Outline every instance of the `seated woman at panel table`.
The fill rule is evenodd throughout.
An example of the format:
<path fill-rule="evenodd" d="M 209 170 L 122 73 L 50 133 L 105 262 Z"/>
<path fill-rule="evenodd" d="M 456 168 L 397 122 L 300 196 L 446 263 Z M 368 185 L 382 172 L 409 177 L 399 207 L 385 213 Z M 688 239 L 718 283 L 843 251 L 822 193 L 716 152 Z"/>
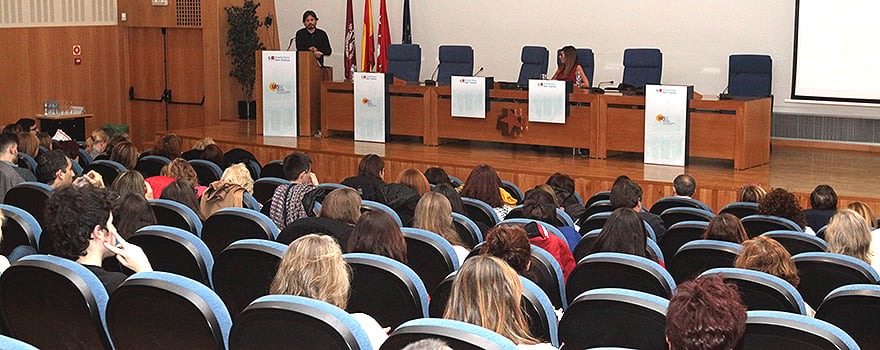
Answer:
<path fill-rule="evenodd" d="M 572 46 L 564 46 L 559 55 L 561 64 L 551 79 L 555 80 L 572 81 L 577 85 L 578 75 L 581 80 L 579 87 L 584 88 L 589 88 L 590 84 L 589 80 L 583 70 L 582 66 L 577 63 L 577 50 Z"/>

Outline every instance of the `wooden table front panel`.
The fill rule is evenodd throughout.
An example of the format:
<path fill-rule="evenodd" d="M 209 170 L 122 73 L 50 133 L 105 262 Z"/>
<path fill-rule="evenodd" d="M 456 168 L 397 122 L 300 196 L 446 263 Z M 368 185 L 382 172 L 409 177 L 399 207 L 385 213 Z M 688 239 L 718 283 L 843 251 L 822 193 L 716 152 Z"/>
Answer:
<path fill-rule="evenodd" d="M 391 92 L 389 110 L 390 108 L 391 134 L 396 135 L 424 136 L 424 128 L 426 115 L 424 97 L 425 89 L 417 87 L 401 86 L 390 86 Z M 353 84 L 345 82 L 329 82 L 323 84 L 322 93 L 322 131 L 329 136 L 334 131 L 345 131 L 352 132 L 354 128 L 354 107 Z M 398 94 L 407 94 L 402 97 Z"/>

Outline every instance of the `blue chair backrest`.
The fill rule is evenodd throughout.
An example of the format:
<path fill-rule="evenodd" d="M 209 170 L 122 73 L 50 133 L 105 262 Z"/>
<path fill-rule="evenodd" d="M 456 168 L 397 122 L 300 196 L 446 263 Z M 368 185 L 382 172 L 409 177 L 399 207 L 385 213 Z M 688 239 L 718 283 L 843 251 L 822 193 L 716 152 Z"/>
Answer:
<path fill-rule="evenodd" d="M 152 271 L 135 273 L 123 282 L 112 295 L 107 307 L 109 332 L 119 348 L 136 348 L 148 343 L 157 348 L 189 348 L 210 343 L 214 349 L 228 348 L 228 342 L 232 319 L 222 300 L 210 288 L 199 282 L 173 273 Z M 142 312 L 148 308 L 151 312 Z"/>
<path fill-rule="evenodd" d="M 6 336 L 0 335 L 0 349 L 9 350 L 38 350 L 37 348 L 25 342 Z"/>
<path fill-rule="evenodd" d="M 163 156 L 152 155 L 148 155 L 138 159 L 134 169 L 137 170 L 146 178 L 154 176 L 160 175 L 161 168 L 169 164 L 170 164 L 171 160 Z"/>
<path fill-rule="evenodd" d="M 267 295 L 254 300 L 236 319 L 230 333 L 230 349 L 278 349 L 291 347 L 295 344 L 302 348 L 349 349 L 374 349 L 375 347 L 370 341 L 369 336 L 357 320 L 345 311 L 329 303 L 305 297 L 289 295 Z M 283 328 L 285 332 L 276 332 Z"/>
<path fill-rule="evenodd" d="M 221 178 L 223 171 L 218 165 L 211 161 L 200 159 L 196 159 L 188 161 L 197 173 L 200 185 L 204 186 L 208 186 L 211 182 L 219 180 Z"/>
<path fill-rule="evenodd" d="M 743 247 L 739 244 L 724 241 L 710 240 L 695 240 L 682 245 L 676 253 L 670 260 L 666 267 L 677 283 L 681 283 L 691 279 L 710 269 L 720 267 L 732 267 L 736 259 L 742 251 Z"/>
<path fill-rule="evenodd" d="M 686 207 L 673 207 L 663 211 L 660 215 L 665 227 L 671 227 L 678 222 L 691 221 L 702 221 L 709 222 L 716 216 L 710 211 L 701 209 Z"/>
<path fill-rule="evenodd" d="M 241 208 L 224 208 L 217 211 L 207 218 L 202 233 L 202 238 L 212 253 L 216 255 L 228 246 L 238 240 L 251 238 L 272 240 L 276 239 L 280 231 L 271 219 L 262 213 L 253 210 Z"/>
<path fill-rule="evenodd" d="M 475 217 L 476 214 L 480 214 L 480 216 L 485 216 L 487 226 L 493 226 L 500 222 L 500 219 L 494 209 L 486 203 L 480 200 L 466 197 L 461 197 L 464 206 L 465 212 L 468 213 L 468 217 L 475 221 L 480 221 L 480 218 Z"/>
<path fill-rule="evenodd" d="M 739 291 L 743 298 L 743 303 L 749 310 L 768 310 L 789 312 L 806 315 L 807 310 L 803 299 L 798 291 L 788 282 L 778 277 L 763 272 L 737 268 L 714 268 L 702 273 L 701 276 L 716 275 L 728 282 L 732 282 L 738 286 Z"/>
<path fill-rule="evenodd" d="M 528 300 L 540 315 L 540 324 L 546 324 L 547 330 L 549 334 L 549 339 L 545 339 L 555 347 L 559 347 L 558 330 L 558 321 L 551 301 L 544 291 L 536 284 L 527 278 L 520 276 L 519 278 L 523 288 L 523 297 Z M 534 323 L 538 320 L 533 319 L 529 319 L 529 323 Z M 531 334 L 536 335 L 534 331 Z"/>
<path fill-rule="evenodd" d="M 20 166 L 23 161 L 25 164 L 27 169 L 34 173 L 36 172 L 37 164 L 36 160 L 34 158 L 27 154 L 22 152 L 18 152 L 19 164 Z"/>
<path fill-rule="evenodd" d="M 499 186 L 506 191 L 512 196 L 520 203 L 524 198 L 524 194 L 522 190 L 515 184 L 509 181 L 501 180 L 501 185 Z"/>
<path fill-rule="evenodd" d="M 80 156 L 81 159 L 84 160 L 85 164 L 89 164 L 93 162 L 93 159 L 88 151 L 82 148 L 78 148 L 78 152 Z"/>
<path fill-rule="evenodd" d="M 382 346 L 382 350 L 400 349 L 411 343 L 422 339 L 435 338 L 443 341 L 452 348 L 465 350 L 478 349 L 509 350 L 518 350 L 517 345 L 507 338 L 488 329 L 464 322 L 452 320 L 435 318 L 423 318 L 409 321 L 402 324 L 390 333 L 389 337 Z"/>
<path fill-rule="evenodd" d="M 565 344 L 566 348 L 583 349 L 601 346 L 609 346 L 638 349 L 666 349 L 667 345 L 664 335 L 666 314 L 669 301 L 656 295 L 631 290 L 616 288 L 600 288 L 585 292 L 578 296 L 564 314 L 559 324 L 559 333 L 560 341 Z"/>
<path fill-rule="evenodd" d="M 655 48 L 630 48 L 625 49 L 623 63 L 625 68 L 623 75 L 622 82 L 636 87 L 643 87 L 648 84 L 660 84 L 662 71 L 662 54 L 660 50 Z"/>
<path fill-rule="evenodd" d="M 518 85 L 528 85 L 530 79 L 540 79 L 542 74 L 547 74 L 548 67 L 549 53 L 548 49 L 544 47 L 534 46 L 523 46 L 521 53 L 521 60 L 522 64 L 517 82 Z"/>
<path fill-rule="evenodd" d="M 288 246 L 277 242 L 261 239 L 245 239 L 234 242 L 221 252 L 216 258 L 212 275 L 212 279 L 215 291 L 225 303 L 230 314 L 237 315 L 249 304 L 259 297 L 269 294 L 270 285 L 276 273 L 280 262 Z"/>
<path fill-rule="evenodd" d="M 403 227 L 402 221 L 399 215 L 392 209 L 386 205 L 378 202 L 367 200 L 362 200 L 361 205 L 363 207 L 369 208 L 371 210 L 380 210 L 385 212 L 391 216 L 399 226 Z"/>
<path fill-rule="evenodd" d="M 646 249 L 649 250 L 649 253 L 653 253 L 657 257 L 658 261 L 664 264 L 666 263 L 666 258 L 658 244 L 654 239 L 648 237 L 646 240 Z"/>
<path fill-rule="evenodd" d="M 462 180 L 454 176 L 450 175 L 448 175 L 448 177 L 450 181 L 455 187 L 459 187 L 463 185 L 464 183 Z"/>
<path fill-rule="evenodd" d="M 0 241 L 0 254 L 7 256 L 19 245 L 28 245 L 35 248 L 39 248 L 40 237 L 42 233 L 42 228 L 35 218 L 28 212 L 20 208 L 6 204 L 0 204 L 0 209 L 5 217 L 6 221 L 3 226 L 3 237 Z"/>
<path fill-rule="evenodd" d="M 789 219 L 775 216 L 765 215 L 751 215 L 740 219 L 743 225 L 749 238 L 753 238 L 766 232 L 777 230 L 786 230 L 803 232 L 803 229 L 797 224 Z"/>
<path fill-rule="evenodd" d="M 855 284 L 840 287 L 829 293 L 816 311 L 816 318 L 830 323 L 840 328 L 853 338 L 864 349 L 880 349 L 880 340 L 877 336 L 880 332 L 880 324 L 874 321 L 880 307 L 880 286 L 872 284 Z"/>
<path fill-rule="evenodd" d="M 277 178 L 286 179 L 283 172 L 283 160 L 273 160 L 263 166 L 260 176 L 262 178 L 273 177 Z"/>
<path fill-rule="evenodd" d="M 799 344 L 798 348 L 851 350 L 860 349 L 859 345 L 846 333 L 838 327 L 824 321 L 807 316 L 785 312 L 773 311 L 748 311 L 747 316 L 745 333 L 739 343 L 738 349 L 769 349 L 778 348 L 784 344 Z"/>
<path fill-rule="evenodd" d="M 741 219 L 745 217 L 750 215 L 754 215 L 757 210 L 758 203 L 750 202 L 734 202 L 729 204 L 728 204 L 721 209 L 718 213 L 728 213 L 733 215 Z"/>
<path fill-rule="evenodd" d="M 733 96 L 762 97 L 769 97 L 772 93 L 772 58 L 768 55 L 762 55 L 742 54 L 742 55 L 729 55 L 728 93 Z"/>
<path fill-rule="evenodd" d="M 594 54 L 591 48 L 576 48 L 577 54 L 577 64 L 581 65 L 582 68 L 589 81 L 591 88 L 593 85 L 593 80 L 595 67 L 594 58 Z M 559 57 L 562 49 L 557 49 L 557 66 L 563 65 Z M 579 203 L 584 203 L 581 199 Z M 576 196 L 580 197 L 579 195 Z"/>
<path fill-rule="evenodd" d="M 566 296 L 564 276 L 560 265 L 554 256 L 542 248 L 532 245 L 531 248 L 531 252 L 532 260 L 537 260 L 540 261 L 541 265 L 546 266 L 555 279 L 555 283 L 552 289 L 550 286 L 542 286 L 542 287 L 553 302 L 553 305 L 557 308 L 568 309 L 568 302 Z M 553 289 L 558 289 L 558 294 L 554 293 Z M 534 261 L 531 266 L 535 267 Z"/>
<path fill-rule="evenodd" d="M 352 312 L 362 312 L 372 316 L 382 325 L 394 327 L 408 320 L 429 317 L 429 299 L 427 291 L 420 277 L 409 267 L 398 261 L 380 255 L 361 253 L 349 253 L 342 256 L 351 267 L 354 273 L 351 286 L 352 292 L 349 301 L 347 311 Z M 402 294 L 406 295 L 404 300 L 398 299 Z M 390 291 L 398 291 L 400 295 Z"/>
<path fill-rule="evenodd" d="M 102 159 L 90 162 L 83 171 L 87 172 L 91 170 L 94 170 L 102 175 L 105 186 L 112 184 L 116 177 L 121 173 L 127 170 L 123 165 L 117 162 L 109 160 Z"/>
<path fill-rule="evenodd" d="M 74 172 L 76 176 L 82 176 L 83 172 L 83 168 L 82 167 L 79 163 L 68 157 L 67 157 L 71 162 L 72 169 Z"/>
<path fill-rule="evenodd" d="M 209 249 L 200 238 L 187 231 L 173 227 L 158 225 L 150 225 L 137 230 L 129 240 L 143 249 L 155 271 L 163 271 L 178 274 L 199 281 L 212 288 L 212 273 L 214 260 Z M 182 251 L 186 255 L 179 255 Z"/>
<path fill-rule="evenodd" d="M 802 253 L 809 252 L 825 252 L 827 249 L 827 243 L 822 239 L 810 234 L 796 231 L 778 230 L 766 232 L 761 236 L 772 238 L 784 246 L 792 256 Z"/>
<path fill-rule="evenodd" d="M 474 72 L 473 70 L 474 64 L 474 55 L 472 47 L 466 46 L 443 45 L 439 47 L 439 59 L 438 76 L 437 81 L 441 83 L 451 83 L 451 76 L 472 76 Z"/>
<path fill-rule="evenodd" d="M 671 275 L 659 264 L 649 259 L 629 254 L 609 252 L 602 252 L 589 255 L 579 261 L 569 276 L 566 286 L 566 294 L 569 298 L 569 304 L 579 295 L 588 290 L 603 288 L 622 288 L 640 291 L 669 299 L 677 286 Z"/>
<path fill-rule="evenodd" d="M 391 73 L 395 77 L 407 81 L 411 81 L 415 82 L 419 81 L 419 77 L 421 64 L 421 47 L 417 44 L 393 44 L 388 46 L 388 58 L 387 73 Z"/>
<path fill-rule="evenodd" d="M 447 240 L 435 233 L 417 228 L 403 227 L 402 230 L 407 246 L 407 265 L 417 273 L 423 282 L 427 290 L 433 291 L 437 286 L 448 274 L 458 270 L 459 266 L 459 258 L 452 246 Z"/>
<path fill-rule="evenodd" d="M 158 224 L 176 227 L 187 230 L 200 237 L 203 226 L 202 222 L 198 215 L 190 208 L 176 201 L 164 199 L 154 199 L 149 201 L 151 206 L 156 214 L 159 214 L 156 209 L 176 213 L 180 217 L 171 217 L 177 224 L 171 221 L 163 221 L 160 215 L 156 215 Z"/>
<path fill-rule="evenodd" d="M 560 208 L 556 208 L 556 214 L 557 218 L 561 221 L 564 226 L 569 226 L 574 227 L 574 222 L 570 215 Z"/>
<path fill-rule="evenodd" d="M 452 214 L 454 223 L 460 223 L 468 232 L 468 237 L 463 236 L 461 231 L 459 231 L 460 238 L 466 242 L 472 243 L 472 247 L 484 241 L 484 237 L 478 225 L 472 220 L 466 216 L 458 213 L 453 212 Z"/>
<path fill-rule="evenodd" d="M 438 234 L 433 232 L 421 229 L 409 227 L 402 227 L 401 230 L 405 235 L 414 236 L 418 236 L 421 241 L 430 241 L 432 245 L 436 245 L 440 249 L 446 253 L 450 259 L 449 262 L 456 271 L 459 267 L 459 262 L 456 258 L 457 254 L 451 244 L 444 238 Z"/>
<path fill-rule="evenodd" d="M 792 259 L 798 270 L 800 281 L 797 287 L 805 301 L 812 306 L 819 305 L 826 296 L 833 290 L 844 285 L 855 284 L 877 284 L 880 278 L 876 270 L 867 263 L 856 258 L 840 254 L 818 252 L 820 253 L 803 253 L 793 256 Z"/>
<path fill-rule="evenodd" d="M 665 197 L 658 200 L 650 207 L 650 212 L 659 215 L 664 211 L 670 208 L 677 207 L 688 207 L 700 209 L 707 211 L 711 213 L 712 211 L 707 205 L 693 198 L 672 196 L 670 197 Z"/>

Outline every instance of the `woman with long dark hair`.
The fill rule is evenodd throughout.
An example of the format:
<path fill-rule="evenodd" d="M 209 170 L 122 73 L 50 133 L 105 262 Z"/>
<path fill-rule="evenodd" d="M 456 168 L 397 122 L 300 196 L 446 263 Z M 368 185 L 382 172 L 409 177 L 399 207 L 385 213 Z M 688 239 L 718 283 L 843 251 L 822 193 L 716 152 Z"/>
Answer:
<path fill-rule="evenodd" d="M 580 77 L 581 82 L 579 87 L 584 88 L 590 87 L 590 82 L 583 69 L 577 62 L 578 57 L 577 50 L 572 46 L 564 46 L 561 50 L 559 57 L 561 64 L 551 79 L 555 80 L 572 81 L 577 84 L 578 76 Z"/>

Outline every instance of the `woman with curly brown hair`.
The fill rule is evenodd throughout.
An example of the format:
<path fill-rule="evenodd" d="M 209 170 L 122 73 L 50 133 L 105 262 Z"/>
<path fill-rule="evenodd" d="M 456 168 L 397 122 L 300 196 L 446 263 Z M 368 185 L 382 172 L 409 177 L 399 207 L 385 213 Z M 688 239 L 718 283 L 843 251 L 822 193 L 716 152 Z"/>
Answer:
<path fill-rule="evenodd" d="M 813 228 L 808 227 L 804 216 L 802 208 L 794 195 L 782 188 L 776 188 L 771 191 L 760 201 L 756 214 L 774 216 L 785 218 L 791 220 L 807 233 L 811 234 L 815 234 Z"/>
<path fill-rule="evenodd" d="M 525 276 L 530 266 L 531 254 L 531 245 L 527 233 L 521 226 L 500 225 L 491 229 L 485 236 L 485 242 L 482 246 L 481 254 L 494 256 L 503 260 L 519 274 Z"/>
<path fill-rule="evenodd" d="M 792 260 L 790 253 L 779 243 L 774 239 L 763 236 L 758 236 L 742 243 L 743 249 L 735 261 L 734 267 L 764 272 L 780 278 L 790 283 L 793 287 L 797 287 L 799 283 L 799 279 L 797 268 Z"/>

